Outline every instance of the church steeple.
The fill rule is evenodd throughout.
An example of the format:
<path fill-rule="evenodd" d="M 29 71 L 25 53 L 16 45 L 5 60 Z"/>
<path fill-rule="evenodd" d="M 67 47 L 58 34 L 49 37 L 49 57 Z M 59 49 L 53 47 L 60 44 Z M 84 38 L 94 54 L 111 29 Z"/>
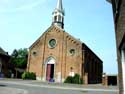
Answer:
<path fill-rule="evenodd" d="M 52 23 L 53 24 L 58 26 L 63 29 L 64 27 L 64 14 L 65 16 L 64 11 L 62 3 L 62 0 L 58 0 L 57 5 L 53 13 L 52 14 L 53 19 L 51 20 L 53 20 Z"/>

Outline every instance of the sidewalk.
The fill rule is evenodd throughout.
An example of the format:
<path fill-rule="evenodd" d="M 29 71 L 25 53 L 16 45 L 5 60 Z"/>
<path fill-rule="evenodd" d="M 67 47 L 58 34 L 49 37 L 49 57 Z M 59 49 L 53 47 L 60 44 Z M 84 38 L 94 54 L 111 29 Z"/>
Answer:
<path fill-rule="evenodd" d="M 0 93 L 1 94 L 28 94 L 28 91 L 24 90 L 26 89 L 22 87 L 36 88 L 41 89 L 39 90 L 46 88 L 44 89 L 53 90 L 51 89 L 58 90 L 68 90 L 83 91 L 98 92 L 112 92 L 111 94 L 118 92 L 118 88 L 117 86 L 113 86 L 107 87 L 100 85 L 102 84 L 90 85 L 80 85 L 74 84 L 58 83 L 42 82 L 43 81 L 30 80 L 14 79 L 4 79 L 0 80 L 0 91 L 2 90 L 4 92 L 0 92 Z M 14 84 L 15 88 L 9 87 L 8 86 L 8 85 L 13 86 Z M 15 86 L 18 86 L 22 88 L 23 89 L 19 89 Z M 1 88 L 2 87 L 4 88 Z"/>
<path fill-rule="evenodd" d="M 78 88 L 87 88 L 100 89 L 118 89 L 118 86 L 104 86 L 101 84 L 92 84 L 86 85 L 82 84 L 82 85 L 77 84 L 73 84 L 61 83 L 57 83 L 53 82 L 55 83 L 51 82 L 44 82 L 36 80 L 29 80 L 15 79 L 3 79 L 1 80 L 12 81 L 20 83 L 25 83 L 35 85 L 48 85 L 46 86 L 50 85 L 48 86 L 54 86 L 65 87 Z"/>
<path fill-rule="evenodd" d="M 27 94 L 27 91 L 22 89 L 13 88 L 5 87 L 1 87 L 0 85 L 0 94 Z"/>
<path fill-rule="evenodd" d="M 83 85 L 73 84 L 61 83 L 57 83 L 53 82 L 55 83 L 51 82 L 44 82 L 36 80 L 29 80 L 15 79 L 1 79 L 3 80 L 10 81 L 14 81 L 15 82 L 29 84 L 35 85 L 39 85 L 43 86 L 41 85 L 50 86 L 56 86 L 61 87 L 74 88 L 86 88 L 99 89 L 117 89 L 118 91 L 118 86 L 104 86 L 101 84 L 91 84 L 87 85 L 81 84 Z"/>

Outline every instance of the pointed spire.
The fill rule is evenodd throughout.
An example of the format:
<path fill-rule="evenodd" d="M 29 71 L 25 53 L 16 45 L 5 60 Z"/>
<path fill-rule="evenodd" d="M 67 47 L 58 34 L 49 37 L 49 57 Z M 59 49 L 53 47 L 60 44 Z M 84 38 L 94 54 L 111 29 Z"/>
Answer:
<path fill-rule="evenodd" d="M 63 0 L 58 0 L 57 5 L 57 7 L 56 8 L 61 11 L 63 10 L 62 1 Z"/>
<path fill-rule="evenodd" d="M 53 18 L 52 24 L 56 25 L 63 29 L 64 27 L 64 15 L 65 17 L 63 7 L 62 0 L 58 0 L 57 3 L 57 5 L 53 13 L 52 12 Z"/>

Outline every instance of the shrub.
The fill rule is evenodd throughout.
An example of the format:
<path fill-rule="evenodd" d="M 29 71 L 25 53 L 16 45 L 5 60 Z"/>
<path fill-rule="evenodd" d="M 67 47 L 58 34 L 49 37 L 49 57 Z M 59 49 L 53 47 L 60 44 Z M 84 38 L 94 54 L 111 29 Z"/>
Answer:
<path fill-rule="evenodd" d="M 79 74 L 75 74 L 75 76 L 73 78 L 73 83 L 78 84 L 80 83 L 80 75 Z"/>
<path fill-rule="evenodd" d="M 31 72 L 24 72 L 22 75 L 22 79 L 27 79 L 32 80 L 36 80 L 36 76 L 35 73 Z"/>
<path fill-rule="evenodd" d="M 26 73 L 25 71 L 22 75 L 22 79 L 26 79 L 27 77 L 26 78 Z"/>
<path fill-rule="evenodd" d="M 65 83 L 72 83 L 73 77 L 69 76 L 68 76 L 64 82 Z"/>
<path fill-rule="evenodd" d="M 80 83 L 78 84 L 83 84 L 84 82 L 82 78 L 80 78 Z"/>
<path fill-rule="evenodd" d="M 74 77 L 68 76 L 64 82 L 64 83 L 68 83 L 79 84 L 83 84 L 83 80 L 81 79 L 79 74 L 75 74 L 75 76 Z"/>
<path fill-rule="evenodd" d="M 11 78 L 12 71 L 10 70 L 9 69 L 7 76 L 9 78 Z"/>
<path fill-rule="evenodd" d="M 29 78 L 33 79 L 31 80 L 36 80 L 36 76 L 35 73 L 31 72 L 29 76 L 31 76 Z"/>

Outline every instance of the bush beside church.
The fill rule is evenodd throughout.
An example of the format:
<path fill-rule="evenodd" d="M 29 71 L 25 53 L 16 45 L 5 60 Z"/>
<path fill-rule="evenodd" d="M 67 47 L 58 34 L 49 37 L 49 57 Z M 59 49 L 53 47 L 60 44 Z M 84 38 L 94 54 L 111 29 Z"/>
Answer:
<path fill-rule="evenodd" d="M 69 76 L 65 79 L 64 83 L 68 83 L 77 84 L 83 84 L 83 80 L 81 79 L 79 74 L 75 74 L 75 76 L 71 77 L 73 76 Z"/>

